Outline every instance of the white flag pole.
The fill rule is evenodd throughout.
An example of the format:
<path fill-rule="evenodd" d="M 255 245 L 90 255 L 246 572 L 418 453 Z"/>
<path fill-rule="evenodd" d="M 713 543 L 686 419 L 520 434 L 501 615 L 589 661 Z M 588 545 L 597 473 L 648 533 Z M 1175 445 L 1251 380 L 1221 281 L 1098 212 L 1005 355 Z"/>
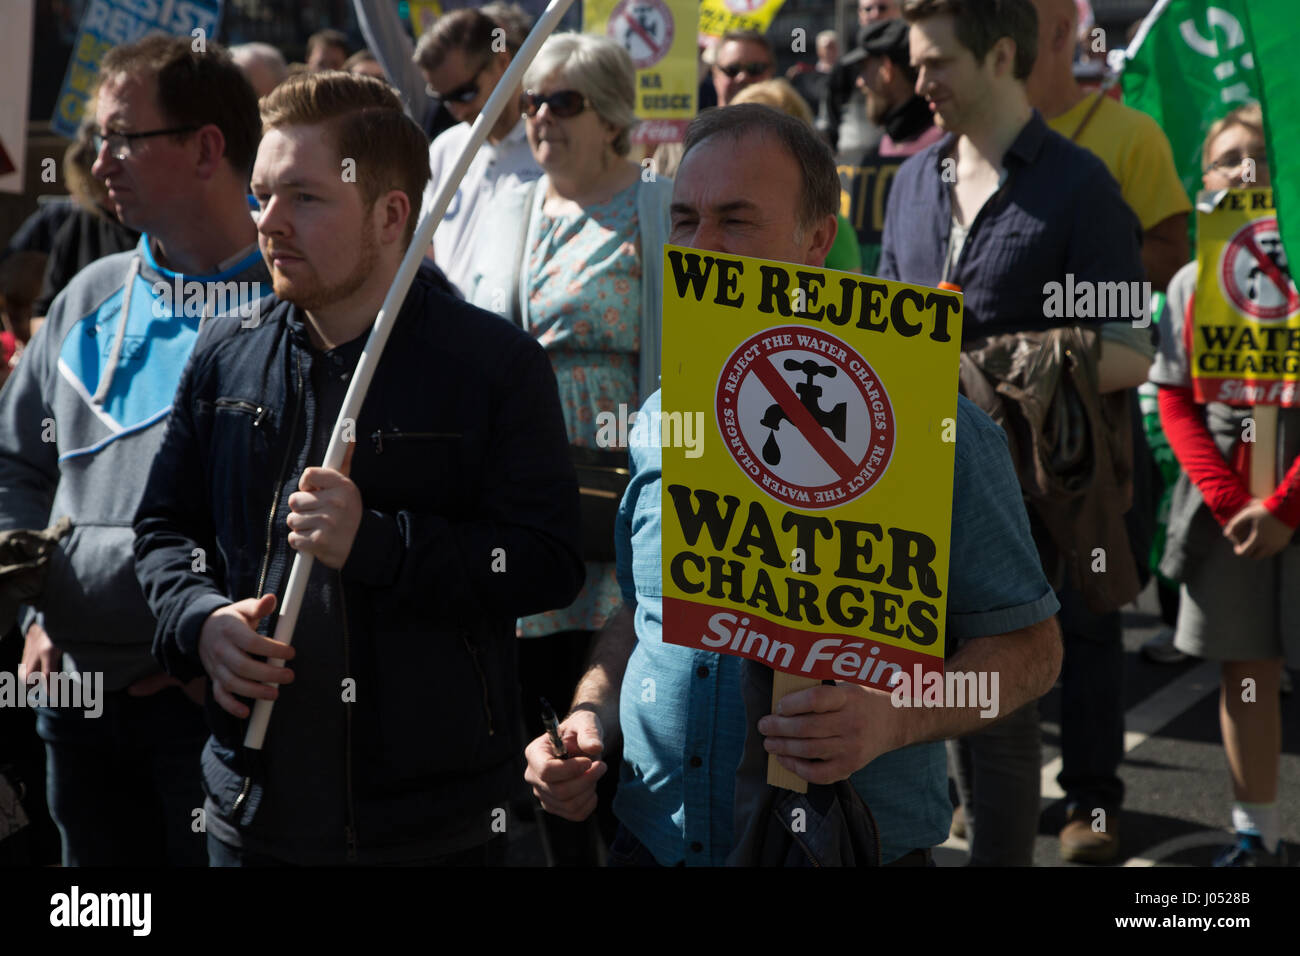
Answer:
<path fill-rule="evenodd" d="M 435 232 L 473 159 L 506 108 L 516 108 L 515 91 L 542 43 L 556 28 L 574 0 L 551 0 L 497 85 L 474 124 L 466 146 L 440 190 L 427 217 L 420 222 L 383 303 L 352 378 L 326 452 L 323 468 L 339 469 L 345 457 L 344 422 L 356 420 L 393 325 Z M 300 551 L 294 558 L 274 632 L 274 639 L 285 644 L 291 644 L 314 558 Z M 261 750 L 274 701 L 256 700 L 243 744 L 249 749 Z M 273 666 L 285 666 L 282 658 L 269 660 Z"/>

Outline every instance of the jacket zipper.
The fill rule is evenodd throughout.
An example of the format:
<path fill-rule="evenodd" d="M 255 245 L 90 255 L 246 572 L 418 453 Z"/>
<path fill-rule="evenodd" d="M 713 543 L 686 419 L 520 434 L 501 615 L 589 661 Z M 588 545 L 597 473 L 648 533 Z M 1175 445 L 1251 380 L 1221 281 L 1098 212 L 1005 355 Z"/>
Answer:
<path fill-rule="evenodd" d="M 799 836 L 791 834 L 793 839 L 808 859 L 812 867 L 820 869 L 823 865 L 816 857 L 808 846 Z"/>
<path fill-rule="evenodd" d="M 352 708 L 349 703 L 345 708 L 345 768 L 347 821 L 345 825 L 345 837 L 348 861 L 354 864 L 357 860 L 356 820 L 352 783 L 353 775 L 352 720 Z M 350 656 L 350 635 L 346 602 L 341 571 L 336 571 L 339 590 L 342 623 L 345 675 L 351 675 Z"/>
<path fill-rule="evenodd" d="M 461 636 L 470 654 L 473 665 L 480 681 L 483 695 L 483 704 L 488 726 L 488 736 L 494 736 L 493 718 L 489 700 L 487 681 L 478 656 L 478 649 L 466 634 Z"/>
<path fill-rule="evenodd" d="M 300 354 L 294 353 L 297 361 L 296 367 L 297 393 L 295 397 L 295 408 L 292 423 L 288 433 L 286 450 L 279 476 L 274 487 L 273 496 L 267 522 L 266 548 L 262 567 L 259 576 L 256 597 L 262 596 L 269 567 L 273 538 L 274 521 L 278 508 L 279 499 L 292 451 L 292 443 L 302 407 L 303 385 Z M 231 816 L 237 816 L 248 797 L 252 784 L 252 777 L 250 773 L 244 777 L 240 791 L 232 805 Z"/>
<path fill-rule="evenodd" d="M 463 437 L 460 433 L 440 432 L 409 432 L 376 430 L 371 437 L 377 455 L 383 453 L 384 441 L 411 439 L 458 439 Z"/>
<path fill-rule="evenodd" d="M 219 408 L 224 407 L 254 414 L 253 427 L 259 426 L 265 417 L 268 410 L 267 406 L 255 404 L 244 400 L 225 398 L 218 398 L 214 405 Z"/>
<path fill-rule="evenodd" d="M 303 383 L 300 354 L 295 353 L 297 364 L 296 370 L 297 392 L 295 399 L 294 415 L 287 437 L 286 449 L 279 475 L 274 486 L 273 497 L 268 515 L 266 530 L 266 540 L 264 558 L 259 577 L 256 597 L 262 597 L 272 552 L 274 525 L 275 517 L 278 511 L 279 500 L 292 453 L 292 443 L 302 409 Z"/>

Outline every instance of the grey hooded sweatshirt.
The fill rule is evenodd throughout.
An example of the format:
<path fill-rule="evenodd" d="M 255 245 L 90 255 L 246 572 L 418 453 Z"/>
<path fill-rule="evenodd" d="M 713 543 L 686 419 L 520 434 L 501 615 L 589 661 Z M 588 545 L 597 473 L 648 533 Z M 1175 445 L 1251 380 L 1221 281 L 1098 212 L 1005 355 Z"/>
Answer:
<path fill-rule="evenodd" d="M 160 670 L 150 652 L 156 625 L 134 573 L 132 521 L 162 437 L 173 395 L 203 321 L 258 322 L 261 298 L 271 293 L 269 276 L 257 247 L 248 246 L 210 275 L 180 275 L 157 265 L 147 234 L 135 250 L 102 258 L 83 269 L 57 298 L 0 395 L 0 529 L 42 529 L 66 514 L 74 529 L 53 553 L 40 609 L 27 609 L 18 622 L 24 632 L 40 611 L 45 629 L 65 657 L 65 669 L 103 674 L 103 688 L 113 692 Z"/>

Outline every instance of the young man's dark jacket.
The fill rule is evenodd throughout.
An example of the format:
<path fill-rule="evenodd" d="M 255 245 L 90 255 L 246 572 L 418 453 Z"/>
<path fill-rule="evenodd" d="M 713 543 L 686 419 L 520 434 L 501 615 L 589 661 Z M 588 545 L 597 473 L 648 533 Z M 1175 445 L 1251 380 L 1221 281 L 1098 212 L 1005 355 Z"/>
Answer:
<path fill-rule="evenodd" d="M 553 372 L 542 347 L 512 324 L 454 298 L 431 272 L 419 273 L 396 322 L 355 428 L 357 444 L 350 470 L 366 512 L 341 572 L 316 562 L 295 635 L 295 682 L 283 686 L 259 762 L 241 751 L 245 725 L 207 698 L 213 735 L 202 757 L 211 834 L 301 863 L 425 859 L 487 842 L 493 810 L 504 806 L 518 767 L 515 617 L 568 605 L 582 586 L 578 493 Z M 306 466 L 319 465 L 335 412 L 320 412 L 321 394 L 331 395 L 335 410 L 365 337 L 326 353 L 311 349 L 301 310 L 270 297 L 255 328 L 228 317 L 210 322 L 200 337 L 179 387 L 163 443 L 135 521 L 137 574 L 158 621 L 153 652 L 168 672 L 184 680 L 203 674 L 197 646 L 205 618 L 227 603 L 273 591 L 282 600 L 294 552 L 287 546 L 287 502 Z M 302 685 L 324 658 L 338 665 L 312 689 Z M 318 795 L 299 792 L 307 779 L 330 781 Z M 338 673 L 355 679 L 349 703 Z"/>

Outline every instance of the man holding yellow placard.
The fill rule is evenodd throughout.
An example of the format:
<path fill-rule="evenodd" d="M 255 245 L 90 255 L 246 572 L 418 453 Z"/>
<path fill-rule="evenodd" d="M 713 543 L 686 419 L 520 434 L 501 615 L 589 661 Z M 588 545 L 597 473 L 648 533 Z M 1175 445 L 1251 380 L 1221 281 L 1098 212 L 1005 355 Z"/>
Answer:
<path fill-rule="evenodd" d="M 733 784 L 747 727 L 740 691 L 740 657 L 701 648 L 672 646 L 688 635 L 663 633 L 667 522 L 679 522 L 661 474 L 661 410 L 658 392 L 647 401 L 630 438 L 634 470 L 616 532 L 625 605 L 604 632 L 560 730 L 570 759 L 558 759 L 545 736 L 527 746 L 527 778 L 547 812 L 582 820 L 594 810 L 604 748 L 622 738 L 625 769 L 614 808 L 621 822 L 611 861 L 627 865 L 720 864 L 733 846 Z M 946 613 L 934 624 L 953 640 L 946 668 L 999 675 L 999 713 L 1007 713 L 1050 688 L 1060 666 L 1060 641 L 1052 615 L 1058 606 L 1040 569 L 1004 439 L 995 425 L 965 400 L 956 401 L 955 448 L 945 451 L 955 468 L 954 490 L 936 487 L 935 512 L 952 504 L 950 576 L 931 561 L 936 576 L 925 587 L 945 585 Z M 672 206 L 674 242 L 692 249 L 802 264 L 801 272 L 838 283 L 839 275 L 817 269 L 833 241 L 839 186 L 830 151 L 808 127 L 763 106 L 745 105 L 703 114 L 689 128 Z M 928 863 L 930 848 L 946 838 L 949 815 L 944 747 L 931 743 L 987 723 L 978 706 L 918 708 L 899 706 L 886 691 L 843 682 L 788 695 L 757 727 L 783 766 L 815 784 L 850 778 L 880 823 L 882 863 Z M 719 426 L 708 430 L 702 457 L 724 454 Z M 669 275 L 666 312 L 686 293 Z M 951 402 L 957 386 L 954 377 L 935 391 Z M 737 347 L 760 329 L 755 326 L 736 332 Z M 736 260 L 753 273 L 773 265 Z M 677 358 L 665 352 L 664 369 L 671 372 Z M 930 439 L 944 442 L 937 421 Z M 714 292 L 727 299 L 725 281 Z M 724 306 L 714 321 L 729 320 Z M 906 325 L 913 313 L 898 311 Z"/>

